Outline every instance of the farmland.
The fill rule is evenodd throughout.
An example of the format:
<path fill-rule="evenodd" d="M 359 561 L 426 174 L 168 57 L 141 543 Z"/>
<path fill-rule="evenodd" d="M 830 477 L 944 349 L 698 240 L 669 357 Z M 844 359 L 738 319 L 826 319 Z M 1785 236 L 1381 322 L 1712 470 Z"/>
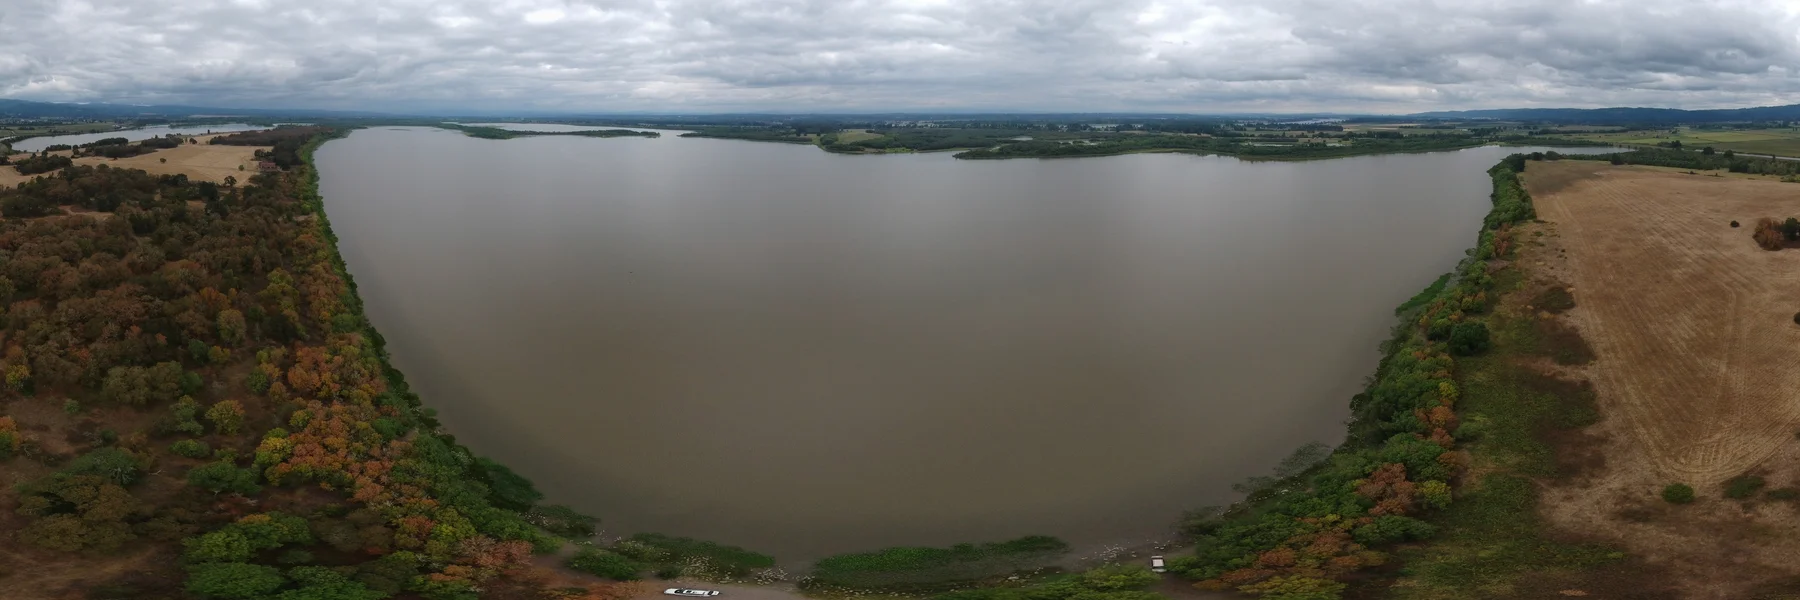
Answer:
<path fill-rule="evenodd" d="M 1685 147 L 1695 148 L 1709 146 L 1719 151 L 1730 150 L 1741 153 L 1800 157 L 1800 128 L 1730 129 L 1706 129 L 1682 127 L 1670 129 L 1640 130 L 1605 132 L 1571 132 L 1554 136 L 1570 139 L 1592 140 L 1629 146 L 1656 146 L 1678 141 Z"/>
<path fill-rule="evenodd" d="M 1550 523 L 1573 534 L 1620 543 L 1632 554 L 1669 569 L 1691 598 L 1737 598 L 1762 593 L 1759 583 L 1800 575 L 1800 542 L 1775 532 L 1790 531 L 1798 522 L 1788 497 L 1800 477 L 1800 397 L 1800 329 L 1794 322 L 1800 296 L 1800 251 L 1764 252 L 1751 241 L 1748 229 L 1729 224 L 1800 213 L 1800 186 L 1769 180 L 1699 176 L 1639 167 L 1616 167 L 1585 161 L 1533 163 L 1526 177 L 1547 232 L 1533 252 L 1538 277 L 1563 291 L 1568 302 L 1541 306 L 1543 320 L 1568 320 L 1591 349 L 1592 362 L 1557 360 L 1546 368 L 1592 383 L 1599 421 L 1563 442 L 1558 462 L 1573 465 L 1542 494 L 1542 513 Z M 1668 503 L 1658 494 L 1671 483 L 1691 486 L 1697 499 L 1691 504 Z M 1751 476 L 1776 493 L 1742 489 Z"/>

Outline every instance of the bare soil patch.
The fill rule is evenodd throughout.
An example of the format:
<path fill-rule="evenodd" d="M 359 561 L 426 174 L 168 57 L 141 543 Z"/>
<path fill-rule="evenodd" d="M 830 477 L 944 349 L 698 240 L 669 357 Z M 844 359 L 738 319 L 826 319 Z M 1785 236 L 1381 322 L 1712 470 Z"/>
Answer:
<path fill-rule="evenodd" d="M 1764 251 L 1731 222 L 1800 212 L 1800 186 L 1772 181 L 1694 176 L 1666 170 L 1613 166 L 1591 161 L 1531 162 L 1525 176 L 1547 234 L 1524 253 L 1536 276 L 1567 287 L 1572 304 L 1552 292 L 1533 298 L 1548 305 L 1540 316 L 1556 325 L 1540 329 L 1554 348 L 1585 341 L 1593 360 L 1561 361 L 1552 368 L 1593 382 L 1600 421 L 1576 437 L 1557 440 L 1559 460 L 1579 476 L 1547 482 L 1540 509 L 1559 530 L 1615 541 L 1668 573 L 1687 598 L 1746 598 L 1762 596 L 1800 578 L 1800 517 L 1792 503 L 1769 498 L 1765 492 L 1745 501 L 1723 498 L 1726 481 L 1752 471 L 1768 479 L 1768 489 L 1790 487 L 1800 480 L 1800 332 L 1793 315 L 1800 310 L 1800 254 Z M 1679 482 L 1694 486 L 1699 500 L 1689 505 L 1667 505 L 1657 496 L 1662 486 Z"/>

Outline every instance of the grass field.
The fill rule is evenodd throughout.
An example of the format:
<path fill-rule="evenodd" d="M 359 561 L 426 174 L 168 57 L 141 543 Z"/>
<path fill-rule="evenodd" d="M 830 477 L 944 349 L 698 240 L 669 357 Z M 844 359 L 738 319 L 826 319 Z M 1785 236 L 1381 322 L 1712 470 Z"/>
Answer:
<path fill-rule="evenodd" d="M 842 131 L 837 134 L 838 141 L 841 143 L 850 143 L 882 137 L 882 134 L 874 133 L 861 129 L 850 129 Z"/>
<path fill-rule="evenodd" d="M 1619 144 L 1651 146 L 1680 140 L 1684 147 L 1695 148 L 1711 146 L 1720 151 L 1731 150 L 1742 153 L 1800 157 L 1800 128 L 1761 129 L 1751 130 L 1719 130 L 1681 128 L 1677 129 L 1641 130 L 1613 133 L 1574 133 L 1558 136 L 1574 139 L 1585 139 Z"/>
<path fill-rule="evenodd" d="M 1567 286 L 1576 305 L 1566 316 L 1591 347 L 1593 365 L 1560 369 L 1592 382 L 1600 420 L 1559 449 L 1558 462 L 1579 465 L 1579 475 L 1552 482 L 1543 495 L 1542 515 L 1563 531 L 1622 544 L 1631 554 L 1666 567 L 1687 598 L 1764 598 L 1758 584 L 1800 576 L 1800 540 L 1784 533 L 1800 526 L 1793 503 L 1765 496 L 1736 501 L 1723 498 L 1726 480 L 1745 474 L 1765 476 L 1771 488 L 1792 487 L 1800 477 L 1800 335 L 1794 319 L 1800 303 L 1800 251 L 1765 252 L 1750 239 L 1749 226 L 1758 218 L 1800 215 L 1800 186 L 1776 181 L 1708 177 L 1585 161 L 1533 163 L 1525 175 L 1541 218 L 1549 223 L 1543 271 Z M 1670 505 L 1657 495 L 1672 482 L 1693 485 L 1699 499 L 1692 505 Z"/>

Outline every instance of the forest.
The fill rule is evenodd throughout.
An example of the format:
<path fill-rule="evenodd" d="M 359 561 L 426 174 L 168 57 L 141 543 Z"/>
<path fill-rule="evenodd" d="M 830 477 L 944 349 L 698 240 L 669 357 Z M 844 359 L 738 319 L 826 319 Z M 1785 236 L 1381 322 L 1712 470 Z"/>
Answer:
<path fill-rule="evenodd" d="M 369 328 L 322 214 L 310 169 L 254 176 L 244 185 L 215 185 L 100 166 L 68 168 L 0 193 L 0 305 L 6 306 L 0 340 L 6 388 L 0 399 L 0 478 L 7 486 L 5 529 L 18 532 L 19 548 L 0 549 L 0 569 L 17 573 L 86 568 L 155 547 L 147 572 L 93 584 L 130 597 L 283 598 L 381 598 L 408 591 L 435 599 L 497 597 L 536 585 L 529 557 L 562 545 L 554 533 L 592 521 L 564 508 L 542 506 L 529 482 L 455 444 L 388 363 L 380 336 Z M 63 206 L 94 212 L 64 216 Z M 295 147 L 302 158 L 311 132 Z"/>

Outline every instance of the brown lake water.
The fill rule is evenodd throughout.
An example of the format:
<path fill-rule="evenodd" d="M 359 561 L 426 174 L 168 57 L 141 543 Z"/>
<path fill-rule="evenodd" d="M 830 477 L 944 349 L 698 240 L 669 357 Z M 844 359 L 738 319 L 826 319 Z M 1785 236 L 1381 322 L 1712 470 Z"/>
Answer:
<path fill-rule="evenodd" d="M 1290 163 L 1179 155 L 962 162 L 944 154 L 841 156 L 804 146 L 703 139 L 471 138 L 438 129 L 363 129 L 317 152 L 326 206 L 371 318 L 387 339 L 396 364 L 460 441 L 513 467 L 557 501 L 599 516 L 608 535 L 652 531 L 742 545 L 796 563 L 836 552 L 1049 534 L 1086 548 L 1161 538 L 1186 509 L 1233 502 L 1231 484 L 1268 471 L 1297 446 L 1341 440 L 1348 402 L 1374 368 L 1396 306 L 1456 264 L 1489 207 L 1487 169 L 1515 147 Z"/>

